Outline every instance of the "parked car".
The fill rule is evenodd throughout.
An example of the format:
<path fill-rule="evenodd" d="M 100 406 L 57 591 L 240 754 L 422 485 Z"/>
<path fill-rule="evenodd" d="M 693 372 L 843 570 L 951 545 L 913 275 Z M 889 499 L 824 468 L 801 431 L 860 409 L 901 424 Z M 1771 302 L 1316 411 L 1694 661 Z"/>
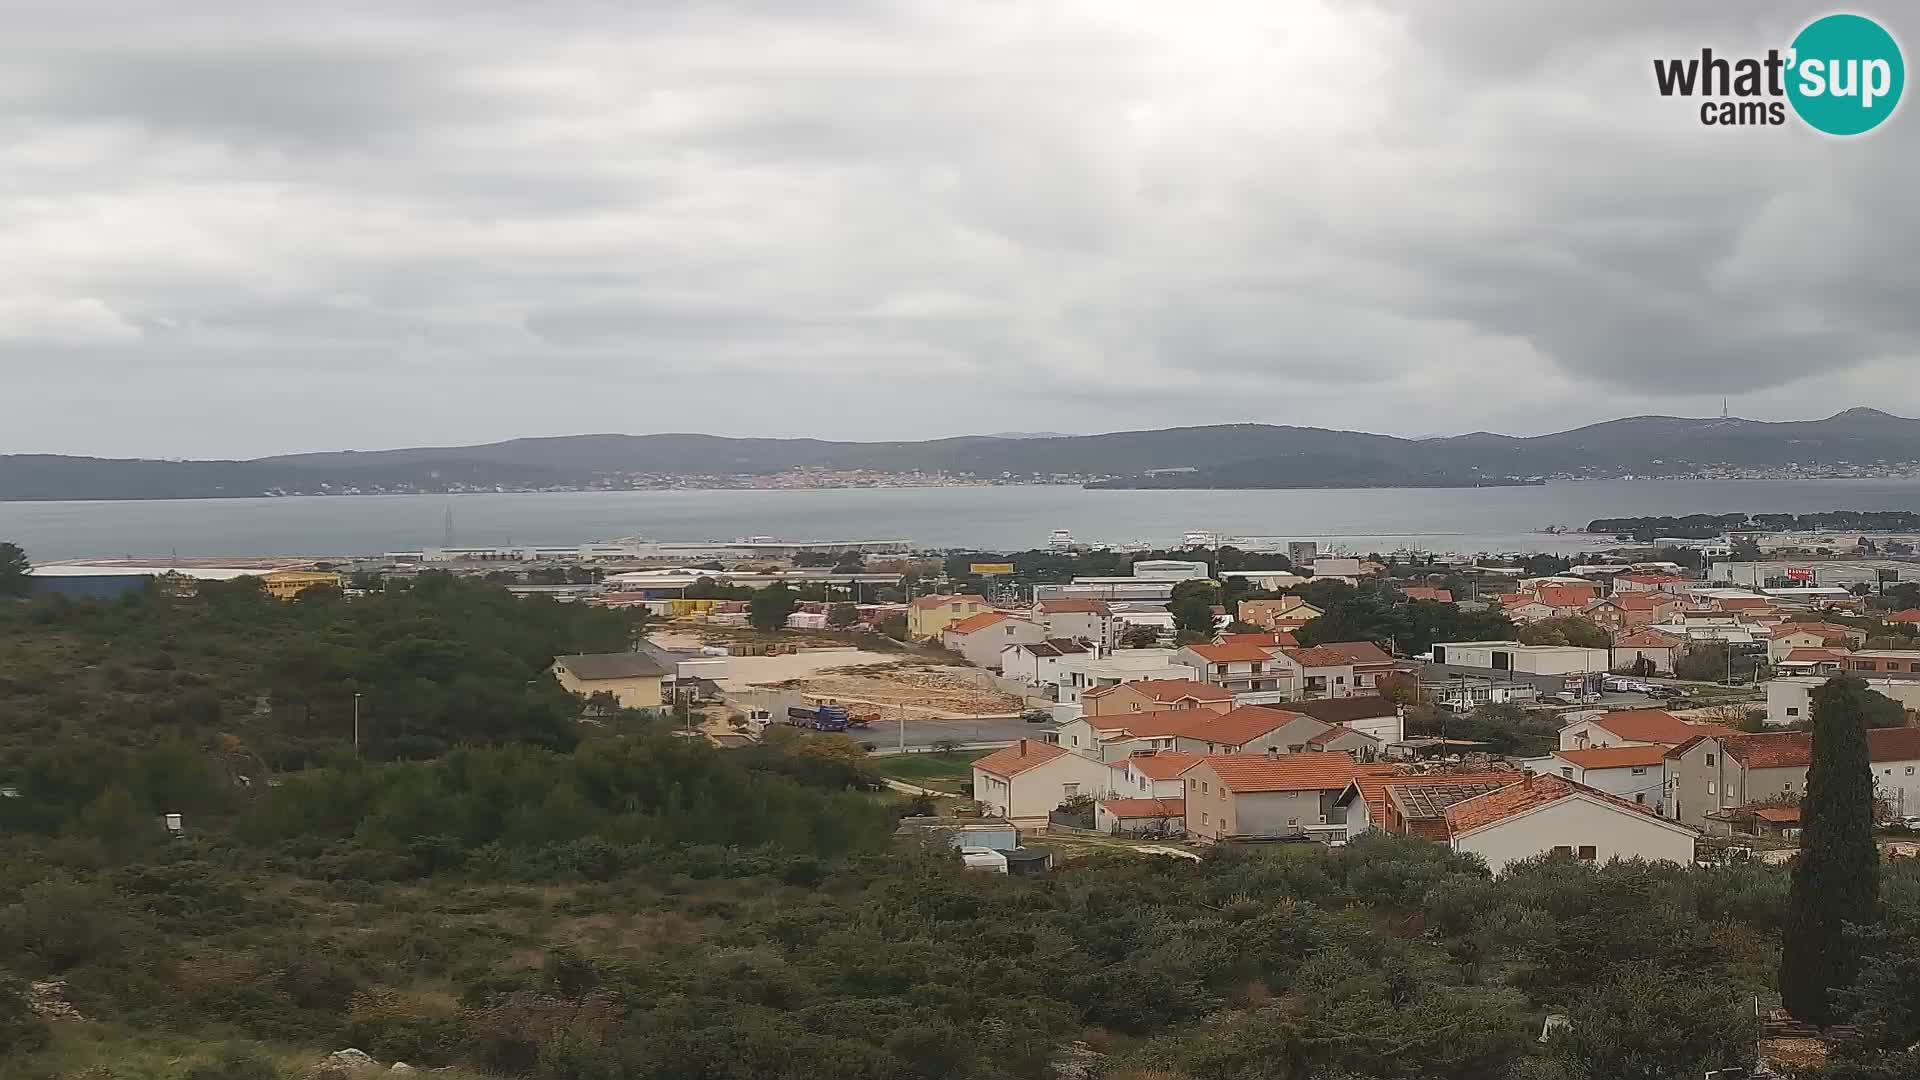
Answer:
<path fill-rule="evenodd" d="M 1027 723 L 1043 723 L 1051 721 L 1053 715 L 1046 709 L 1030 709 L 1023 712 L 1022 717 Z"/>

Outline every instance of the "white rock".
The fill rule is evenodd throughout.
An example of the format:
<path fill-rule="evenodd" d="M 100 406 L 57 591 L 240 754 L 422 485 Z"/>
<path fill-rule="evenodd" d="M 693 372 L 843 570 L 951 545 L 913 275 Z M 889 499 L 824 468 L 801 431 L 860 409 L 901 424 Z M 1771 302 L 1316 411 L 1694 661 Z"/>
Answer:
<path fill-rule="evenodd" d="M 330 1053 L 321 1063 L 323 1068 L 351 1071 L 375 1070 L 380 1068 L 379 1064 L 369 1055 L 359 1049 L 349 1048 Z"/>

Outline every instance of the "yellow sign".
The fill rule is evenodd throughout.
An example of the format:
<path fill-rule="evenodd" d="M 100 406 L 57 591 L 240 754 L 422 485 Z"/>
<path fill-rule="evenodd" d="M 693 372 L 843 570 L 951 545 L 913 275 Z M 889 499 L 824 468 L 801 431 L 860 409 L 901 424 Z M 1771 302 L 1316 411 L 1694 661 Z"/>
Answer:
<path fill-rule="evenodd" d="M 1014 563 L 972 563 L 970 567 L 970 573 L 975 576 L 988 576 L 1009 575 L 1014 573 Z"/>

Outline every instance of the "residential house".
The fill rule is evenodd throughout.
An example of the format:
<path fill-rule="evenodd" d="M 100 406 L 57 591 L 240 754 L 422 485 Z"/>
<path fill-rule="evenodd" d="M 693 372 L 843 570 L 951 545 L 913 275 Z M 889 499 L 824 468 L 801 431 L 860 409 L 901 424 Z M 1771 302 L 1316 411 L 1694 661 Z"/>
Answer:
<path fill-rule="evenodd" d="M 660 707 L 663 702 L 662 684 L 670 673 L 651 657 L 639 652 L 555 656 L 550 669 L 562 688 L 590 700 L 599 694 L 610 694 L 621 708 L 651 709 Z"/>
<path fill-rule="evenodd" d="M 1669 675 L 1673 672 L 1675 663 L 1688 653 L 1688 641 L 1683 637 L 1650 627 L 1643 627 L 1614 637 L 1611 666 L 1613 670 L 1630 672 L 1639 670 L 1642 661 L 1651 666 L 1651 674 Z"/>
<path fill-rule="evenodd" d="M 1622 592 L 1597 600 L 1582 609 L 1581 615 L 1617 636 L 1665 621 L 1679 608 L 1679 599 L 1668 594 L 1645 592 Z"/>
<path fill-rule="evenodd" d="M 1349 728 L 1368 735 L 1384 744 L 1402 741 L 1405 737 L 1404 710 L 1386 698 L 1376 695 L 1354 696 L 1296 701 L 1285 704 L 1286 711 L 1308 715 L 1327 724 Z"/>
<path fill-rule="evenodd" d="M 1309 751 L 1349 753 L 1357 762 L 1376 762 L 1384 756 L 1384 741 L 1365 732 L 1336 725 L 1310 737 L 1305 747 Z"/>
<path fill-rule="evenodd" d="M 1285 647 L 1298 647 L 1299 643 L 1292 633 L 1283 631 L 1265 631 L 1218 635 L 1213 643 L 1221 645 L 1251 645 L 1267 650 Z"/>
<path fill-rule="evenodd" d="M 1402 586 L 1400 592 L 1408 601 L 1423 600 L 1445 603 L 1454 603 L 1453 596 L 1450 590 L 1442 588 L 1422 586 Z"/>
<path fill-rule="evenodd" d="M 1343 813 L 1347 839 L 1354 839 L 1372 830 L 1393 835 L 1412 835 L 1438 841 L 1447 840 L 1445 809 L 1451 804 L 1515 783 L 1522 775 L 1513 769 L 1436 773 L 1411 772 L 1396 766 L 1356 766 L 1356 777 L 1335 801 Z"/>
<path fill-rule="evenodd" d="M 1084 717 L 1123 716 L 1145 712 L 1186 709 L 1204 709 L 1219 713 L 1230 711 L 1234 707 L 1231 693 L 1217 686 L 1188 679 L 1140 679 L 1086 690 L 1080 696 Z"/>
<path fill-rule="evenodd" d="M 1097 801 L 1095 808 L 1095 829 L 1102 833 L 1112 835 L 1128 834 L 1179 835 L 1185 831 L 1183 798 L 1131 798 L 1113 797 Z"/>
<path fill-rule="evenodd" d="M 1920 650 L 1863 650 L 1854 651 L 1848 659 L 1846 668 L 1849 672 L 1863 675 L 1878 674 L 1920 674 Z"/>
<path fill-rule="evenodd" d="M 1788 726 L 1811 718 L 1811 694 L 1828 680 L 1828 675 L 1786 674 L 1783 664 L 1783 672 L 1766 681 L 1767 699 L 1767 724 L 1771 726 Z M 1908 675 L 1861 676 L 1871 690 L 1897 702 L 1908 712 L 1920 711 L 1920 680 Z"/>
<path fill-rule="evenodd" d="M 1909 625 L 1920 624 L 1920 609 L 1905 609 L 1889 613 L 1884 620 L 1887 624 L 1901 625 Z"/>
<path fill-rule="evenodd" d="M 912 599 L 907 610 L 907 630 L 909 637 L 915 640 L 940 640 L 943 632 L 951 624 L 991 610 L 991 606 L 983 597 L 976 594 L 957 594 L 953 595 L 930 595 Z"/>
<path fill-rule="evenodd" d="M 1081 640 L 1109 649 L 1118 643 L 1114 617 L 1108 604 L 1102 600 L 1068 598 L 1043 600 L 1034 605 L 1031 618 L 1045 629 L 1047 638 Z"/>
<path fill-rule="evenodd" d="M 1533 586 L 1532 594 L 1538 601 L 1563 613 L 1576 614 L 1598 599 L 1598 586 L 1591 581 L 1563 580 L 1551 583 L 1543 582 Z"/>
<path fill-rule="evenodd" d="M 1741 834 L 1791 840 L 1799 837 L 1802 810 L 1798 804 L 1760 803 L 1747 806 L 1711 811 L 1705 815 L 1708 823 L 1704 829 L 1710 833 L 1729 836 Z"/>
<path fill-rule="evenodd" d="M 1057 685 L 1063 676 L 1062 662 L 1066 657 L 1087 655 L 1089 647 L 1076 640 L 1064 639 L 1048 639 L 1043 641 L 1014 643 L 1002 647 L 998 668 L 1004 675 L 1029 685 Z"/>
<path fill-rule="evenodd" d="M 1322 610 L 1296 596 L 1289 595 L 1276 598 L 1239 601 L 1236 611 L 1237 618 L 1241 621 L 1271 630 L 1294 631 L 1323 614 Z"/>
<path fill-rule="evenodd" d="M 1277 650 L 1276 658 L 1283 658 L 1293 667 L 1295 693 L 1300 700 L 1376 695 L 1379 675 L 1394 670 L 1393 658 L 1371 641 L 1333 642 L 1307 647 Z"/>
<path fill-rule="evenodd" d="M 1110 790 L 1119 796 L 1134 798 L 1182 798 L 1185 792 L 1181 775 L 1204 755 L 1173 750 L 1143 750 L 1108 763 L 1114 773 L 1109 784 Z"/>
<path fill-rule="evenodd" d="M 973 798 L 984 806 L 989 813 L 1017 821 L 1043 819 L 1065 800 L 1084 795 L 1099 797 L 1107 795 L 1111 772 L 1104 763 L 1039 740 L 1022 739 L 973 763 Z"/>
<path fill-rule="evenodd" d="M 1620 746 L 1676 746 L 1702 735 L 1730 734 L 1733 730 L 1720 725 L 1692 724 L 1663 710 L 1639 709 L 1614 711 L 1580 717 L 1564 726 L 1559 734 L 1559 750 L 1570 750 Z"/>
<path fill-rule="evenodd" d="M 1845 671 L 1849 653 L 1842 650 L 1800 647 L 1792 649 L 1783 657 L 1773 663 L 1777 672 L 1783 675 L 1815 675 L 1830 676 Z"/>
<path fill-rule="evenodd" d="M 1530 594 L 1516 594 L 1502 597 L 1502 611 L 1510 621 L 1522 625 L 1559 617 L 1570 612 L 1545 603 Z"/>
<path fill-rule="evenodd" d="M 1445 809 L 1449 842 L 1455 852 L 1478 855 L 1495 875 L 1516 862 L 1549 853 L 1562 854 L 1590 863 L 1634 858 L 1692 866 L 1698 831 L 1659 816 L 1648 808 L 1555 774 L 1534 774 L 1502 788 L 1454 803 Z"/>
<path fill-rule="evenodd" d="M 1286 663 L 1277 663 L 1274 654 L 1267 648 L 1251 644 L 1192 644 L 1177 650 L 1173 659 L 1197 670 L 1201 680 L 1235 693 L 1277 691 L 1285 694 L 1293 689 L 1293 671 Z"/>
<path fill-rule="evenodd" d="M 1665 783 L 1665 757 L 1671 747 L 1660 744 L 1646 744 L 1558 750 L 1544 758 L 1526 762 L 1530 771 L 1556 774 L 1662 813 Z"/>
<path fill-rule="evenodd" d="M 1865 641 L 1865 632 L 1846 626 L 1824 623 L 1798 623 L 1786 622 L 1768 628 L 1768 661 L 1777 664 L 1795 649 L 1819 649 L 1850 650 Z"/>
<path fill-rule="evenodd" d="M 1238 754 L 1207 756 L 1184 772 L 1188 835 L 1209 843 L 1241 837 L 1270 837 L 1305 834 L 1333 838 L 1344 836 L 1344 826 L 1334 802 L 1355 777 L 1355 762 L 1345 753 L 1306 753 L 1298 754 Z"/>
<path fill-rule="evenodd" d="M 1702 828 L 1712 812 L 1762 803 L 1791 801 L 1804 795 L 1811 756 L 1811 733 L 1805 730 L 1703 737 L 1669 750 L 1665 762 L 1676 819 Z M 1866 736 L 1876 795 L 1897 817 L 1920 813 L 1920 728 L 1869 729 Z"/>
<path fill-rule="evenodd" d="M 959 654 L 974 666 L 999 670 L 1002 650 L 1008 645 L 1039 642 L 1046 639 L 1046 632 L 1039 624 L 990 610 L 952 623 L 943 630 L 940 640 L 946 649 Z"/>
<path fill-rule="evenodd" d="M 1101 688 L 1142 681 L 1191 681 L 1198 672 L 1192 667 L 1174 662 L 1174 651 L 1169 649 L 1116 649 L 1111 651 L 1093 650 L 1081 655 L 1062 657 L 1057 667 L 1060 674 L 1057 699 L 1064 703 L 1081 703 L 1083 695 Z"/>
<path fill-rule="evenodd" d="M 1170 750 L 1201 754 L 1284 752 L 1298 753 L 1316 750 L 1312 740 L 1334 728 L 1313 718 L 1277 709 L 1248 706 L 1221 713 L 1196 708 L 1154 711 L 1125 715 L 1080 717 L 1061 726 L 1057 734 L 1060 746 L 1113 763 L 1147 751 Z"/>

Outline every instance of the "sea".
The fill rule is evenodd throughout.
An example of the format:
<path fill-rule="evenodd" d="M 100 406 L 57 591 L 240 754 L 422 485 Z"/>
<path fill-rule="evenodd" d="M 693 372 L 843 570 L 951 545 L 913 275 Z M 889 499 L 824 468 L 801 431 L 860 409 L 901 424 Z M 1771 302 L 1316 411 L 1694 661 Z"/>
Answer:
<path fill-rule="evenodd" d="M 560 545 L 637 536 L 656 541 L 706 541 L 758 536 L 804 541 L 899 539 L 921 549 L 1025 550 L 1045 546 L 1053 530 L 1069 529 L 1077 543 L 1171 545 L 1191 530 L 1265 543 L 1302 539 L 1357 553 L 1409 550 L 1463 553 L 1537 551 L 1567 553 L 1605 548 L 1609 537 L 1552 534 L 1548 528 L 1580 528 L 1593 518 L 1701 513 L 1920 510 L 1920 479 L 1874 480 L 1606 480 L 1474 489 L 1207 490 L 1090 490 L 1069 486 L 1022 486 L 330 496 L 201 500 L 0 502 L 0 540 L 21 544 L 35 561 L 153 557 L 364 556 L 433 546 Z"/>

